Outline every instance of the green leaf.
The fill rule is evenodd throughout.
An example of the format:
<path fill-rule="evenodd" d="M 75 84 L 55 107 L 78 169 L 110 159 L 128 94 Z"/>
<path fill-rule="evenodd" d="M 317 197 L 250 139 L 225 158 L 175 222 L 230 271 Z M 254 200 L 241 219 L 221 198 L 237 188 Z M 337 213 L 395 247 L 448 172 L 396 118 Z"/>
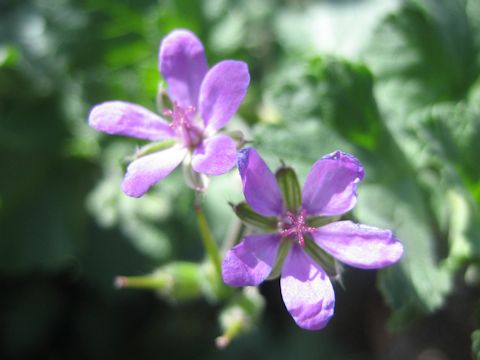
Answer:
<path fill-rule="evenodd" d="M 0 45 L 0 69 L 4 68 L 5 67 L 11 67 L 17 63 L 19 59 L 20 56 L 19 51 L 14 45 Z"/>
<path fill-rule="evenodd" d="M 276 13 L 274 30 L 280 46 L 284 48 L 286 53 L 298 53 L 315 54 L 322 53 L 333 54 L 340 57 L 357 58 L 359 52 L 369 37 L 375 26 L 387 12 L 397 7 L 397 1 L 383 0 L 369 0 L 346 3 L 335 1 L 306 2 L 299 6 L 292 2 Z"/>
<path fill-rule="evenodd" d="M 377 91 L 382 107 L 391 111 L 405 113 L 436 102 L 462 99 L 478 75 L 477 51 L 473 36 L 474 32 L 463 0 L 429 0 L 427 1 L 407 1 L 398 11 L 387 16 L 377 29 L 364 53 L 365 59 L 379 81 Z"/>
<path fill-rule="evenodd" d="M 464 102 L 455 104 L 450 103 L 435 105 L 414 113 L 408 119 L 408 130 L 410 135 L 417 143 L 412 152 L 417 153 L 421 151 L 422 156 L 415 159 L 417 166 L 432 167 L 440 170 L 445 169 L 447 177 L 450 183 L 455 180 L 462 182 L 472 193 L 476 193 L 480 171 L 477 154 L 480 153 L 480 108 L 475 104 L 470 105 Z M 480 204 L 480 198 L 477 198 L 478 204 Z"/>
<path fill-rule="evenodd" d="M 171 248 L 166 231 L 158 226 L 158 222 L 166 222 L 172 214 L 172 205 L 176 196 L 184 184 L 178 180 L 173 179 L 174 175 L 162 182 L 162 188 L 156 187 L 139 199 L 130 198 L 121 191 L 121 184 L 124 173 L 120 165 L 123 159 L 133 153 L 133 147 L 124 141 L 114 141 L 104 151 L 103 157 L 104 171 L 104 176 L 92 190 L 87 199 L 87 207 L 91 214 L 95 216 L 97 223 L 106 228 L 118 227 L 121 231 L 141 253 L 155 260 L 163 260 L 170 255 Z"/>
<path fill-rule="evenodd" d="M 480 217 L 478 210 L 480 203 L 480 195 L 478 191 L 478 180 L 480 173 L 477 163 L 477 155 L 480 151 L 480 113 L 477 108 L 464 103 L 436 105 L 414 113 L 408 118 L 410 146 L 406 148 L 419 175 L 419 180 L 428 192 L 431 205 L 437 221 L 440 233 L 448 242 L 448 249 L 443 252 L 448 252 L 447 265 L 456 269 L 480 256 Z"/>
<path fill-rule="evenodd" d="M 434 230 L 430 225 L 429 217 L 426 205 L 423 201 L 423 197 L 417 185 L 411 180 L 404 178 L 390 184 L 365 184 L 359 188 L 359 201 L 355 210 L 355 214 L 361 222 L 392 229 L 405 247 L 405 253 L 399 264 L 408 286 L 398 284 L 398 276 L 392 276 L 396 270 L 388 270 L 381 274 L 379 281 L 381 290 L 392 290 L 386 295 L 390 305 L 396 309 L 402 309 L 406 303 L 415 302 L 419 311 L 433 311 L 443 305 L 444 298 L 450 290 L 451 280 L 450 273 L 438 265 L 437 246 Z"/>

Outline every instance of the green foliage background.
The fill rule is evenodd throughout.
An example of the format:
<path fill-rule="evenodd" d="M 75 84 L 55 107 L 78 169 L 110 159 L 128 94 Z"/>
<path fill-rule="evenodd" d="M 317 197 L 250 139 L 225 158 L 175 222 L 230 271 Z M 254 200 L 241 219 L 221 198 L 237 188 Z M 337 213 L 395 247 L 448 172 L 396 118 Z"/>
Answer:
<path fill-rule="evenodd" d="M 419 359 L 464 359 L 480 356 L 480 329 L 476 316 L 480 278 L 480 164 L 480 0 L 357 0 L 319 1 L 151 0 L 129 1 L 91 0 L 0 0 L 0 262 L 0 359 L 111 358 L 285 359 L 297 356 L 306 359 Z M 157 68 L 157 52 L 161 37 L 178 27 L 191 29 L 204 41 L 210 65 L 224 58 L 242 59 L 249 64 L 252 81 L 246 100 L 230 127 L 248 130 L 248 136 L 273 168 L 280 164 L 280 159 L 295 167 L 303 180 L 311 164 L 326 153 L 339 149 L 355 154 L 366 167 L 366 178 L 359 188 L 359 203 L 351 216 L 358 222 L 393 229 L 405 245 L 406 253 L 400 264 L 377 273 L 347 269 L 344 289 L 337 287 L 336 315 L 326 330 L 314 333 L 298 330 L 282 305 L 277 282 L 268 282 L 260 288 L 266 299 L 266 312 L 251 333 L 237 340 L 227 350 L 217 351 L 212 340 L 221 333 L 216 317 L 220 305 L 201 300 L 173 305 L 149 291 L 115 291 L 112 284 L 115 275 L 143 275 L 172 260 L 202 261 L 203 252 L 193 212 L 193 197 L 185 188 L 180 172 L 172 175 L 141 199 L 127 198 L 120 190 L 124 160 L 140 142 L 96 133 L 85 122 L 92 105 L 114 99 L 135 102 L 153 110 L 160 77 Z M 242 199 L 235 171 L 214 180 L 206 198 L 209 219 L 219 243 L 227 236 L 233 216 L 226 202 Z"/>

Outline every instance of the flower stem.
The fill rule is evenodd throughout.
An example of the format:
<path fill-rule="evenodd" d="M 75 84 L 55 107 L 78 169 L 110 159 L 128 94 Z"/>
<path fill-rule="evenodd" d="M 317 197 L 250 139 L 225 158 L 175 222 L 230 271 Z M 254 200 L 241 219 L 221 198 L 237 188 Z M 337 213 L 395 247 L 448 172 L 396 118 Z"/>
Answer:
<path fill-rule="evenodd" d="M 119 276 L 115 278 L 114 284 L 116 288 L 139 288 L 148 289 L 146 288 L 157 289 L 162 288 L 168 285 L 168 280 L 164 277 L 148 275 L 146 276 L 133 276 L 129 277 L 123 276 Z"/>
<path fill-rule="evenodd" d="M 197 218 L 198 224 L 204 247 L 220 279 L 221 277 L 221 261 L 218 247 L 212 235 L 204 212 L 198 195 L 195 204 L 195 211 Z"/>
<path fill-rule="evenodd" d="M 224 254 L 238 242 L 244 230 L 244 226 L 242 222 L 238 217 L 234 217 L 232 221 L 229 226 L 225 240 L 222 245 L 221 248 L 221 253 Z"/>

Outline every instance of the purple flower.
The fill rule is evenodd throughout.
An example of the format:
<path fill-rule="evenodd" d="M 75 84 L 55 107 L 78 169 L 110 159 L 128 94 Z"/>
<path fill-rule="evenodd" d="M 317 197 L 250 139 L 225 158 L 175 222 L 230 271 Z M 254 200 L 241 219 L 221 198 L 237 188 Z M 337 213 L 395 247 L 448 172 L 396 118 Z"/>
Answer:
<path fill-rule="evenodd" d="M 153 185 L 171 173 L 187 156 L 191 156 L 191 165 L 195 172 L 210 175 L 218 175 L 227 172 L 236 164 L 236 144 L 232 138 L 226 135 L 216 133 L 227 123 L 237 110 L 245 95 L 250 81 L 247 65 L 241 61 L 226 60 L 220 62 L 209 70 L 202 43 L 194 34 L 186 30 L 175 30 L 166 36 L 161 43 L 159 55 L 159 69 L 167 83 L 167 91 L 173 103 L 173 109 L 165 111 L 165 115 L 171 117 L 172 121 L 168 123 L 161 117 L 138 105 L 121 101 L 110 101 L 95 106 L 89 114 L 89 125 L 98 130 L 111 134 L 122 135 L 154 141 L 171 139 L 176 141 L 174 146 L 135 159 L 128 167 L 122 186 L 124 193 L 134 197 L 140 197 Z"/>
<path fill-rule="evenodd" d="M 358 182 L 362 180 L 364 173 L 363 167 L 357 159 L 351 155 L 337 151 L 323 157 L 314 164 L 305 181 L 302 194 L 298 194 L 298 209 L 286 209 L 285 192 L 282 192 L 276 179 L 263 160 L 253 148 L 247 148 L 240 151 L 238 157 L 238 167 L 243 184 L 243 190 L 247 203 L 255 213 L 255 219 L 262 218 L 271 222 L 272 216 L 276 217 L 277 229 L 269 233 L 248 235 L 237 245 L 228 251 L 222 265 L 222 274 L 225 284 L 237 287 L 258 285 L 269 277 L 281 256 L 283 244 L 287 244 L 288 251 L 281 265 L 281 293 L 286 307 L 298 325 L 304 329 L 317 330 L 325 327 L 334 312 L 335 295 L 330 279 L 322 262 L 313 260 L 308 250 L 313 248 L 317 251 L 351 266 L 366 269 L 382 268 L 398 261 L 403 252 L 403 246 L 395 237 L 391 231 L 354 223 L 350 221 L 335 221 L 319 227 L 312 225 L 315 220 L 343 214 L 351 210 L 357 202 L 356 190 Z"/>

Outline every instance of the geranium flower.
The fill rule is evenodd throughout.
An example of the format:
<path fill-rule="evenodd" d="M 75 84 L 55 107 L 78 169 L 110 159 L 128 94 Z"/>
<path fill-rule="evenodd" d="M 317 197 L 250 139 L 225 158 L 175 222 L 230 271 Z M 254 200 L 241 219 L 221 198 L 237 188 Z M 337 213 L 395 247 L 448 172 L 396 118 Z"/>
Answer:
<path fill-rule="evenodd" d="M 110 101 L 95 106 L 89 114 L 89 125 L 97 130 L 111 134 L 122 135 L 154 141 L 172 139 L 176 145 L 157 151 L 148 150 L 146 155 L 136 158 L 128 167 L 122 186 L 123 191 L 128 195 L 139 198 L 153 185 L 171 173 L 187 156 L 191 157 L 191 166 L 195 172 L 210 175 L 218 175 L 227 172 L 236 164 L 236 143 L 230 136 L 216 133 L 227 123 L 237 110 L 245 95 L 250 81 L 248 68 L 245 62 L 231 60 L 221 61 L 209 70 L 202 43 L 194 34 L 186 30 L 175 30 L 166 36 L 161 43 L 159 54 L 159 69 L 167 84 L 168 93 L 174 108 L 163 113 L 172 118 L 170 124 L 158 115 L 138 105 L 121 101 Z"/>
<path fill-rule="evenodd" d="M 258 285 L 270 276 L 274 267 L 280 266 L 281 274 L 281 292 L 286 308 L 300 327 L 311 330 L 317 330 L 325 327 L 334 312 L 335 296 L 331 281 L 327 273 L 328 262 L 321 260 L 333 257 L 344 263 L 354 267 L 365 269 L 375 269 L 385 267 L 398 261 L 403 252 L 403 247 L 390 230 L 385 230 L 369 226 L 356 224 L 350 221 L 336 221 L 331 218 L 346 213 L 354 207 L 357 201 L 356 189 L 364 174 L 363 168 L 359 161 L 351 155 L 337 151 L 322 158 L 314 164 L 307 177 L 301 194 L 295 175 L 293 183 L 297 184 L 298 194 L 295 194 L 295 186 L 282 187 L 263 160 L 253 148 L 247 148 L 240 151 L 238 157 L 238 167 L 243 184 L 243 192 L 252 213 L 251 219 L 256 223 L 273 224 L 277 223 L 277 228 L 269 233 L 246 235 L 242 241 L 227 252 L 222 265 L 222 275 L 225 283 L 235 287 Z M 322 218 L 326 224 L 322 226 L 315 226 L 314 223 L 321 223 Z M 286 244 L 287 254 L 282 251 Z M 313 254 L 326 255 L 316 257 Z"/>

